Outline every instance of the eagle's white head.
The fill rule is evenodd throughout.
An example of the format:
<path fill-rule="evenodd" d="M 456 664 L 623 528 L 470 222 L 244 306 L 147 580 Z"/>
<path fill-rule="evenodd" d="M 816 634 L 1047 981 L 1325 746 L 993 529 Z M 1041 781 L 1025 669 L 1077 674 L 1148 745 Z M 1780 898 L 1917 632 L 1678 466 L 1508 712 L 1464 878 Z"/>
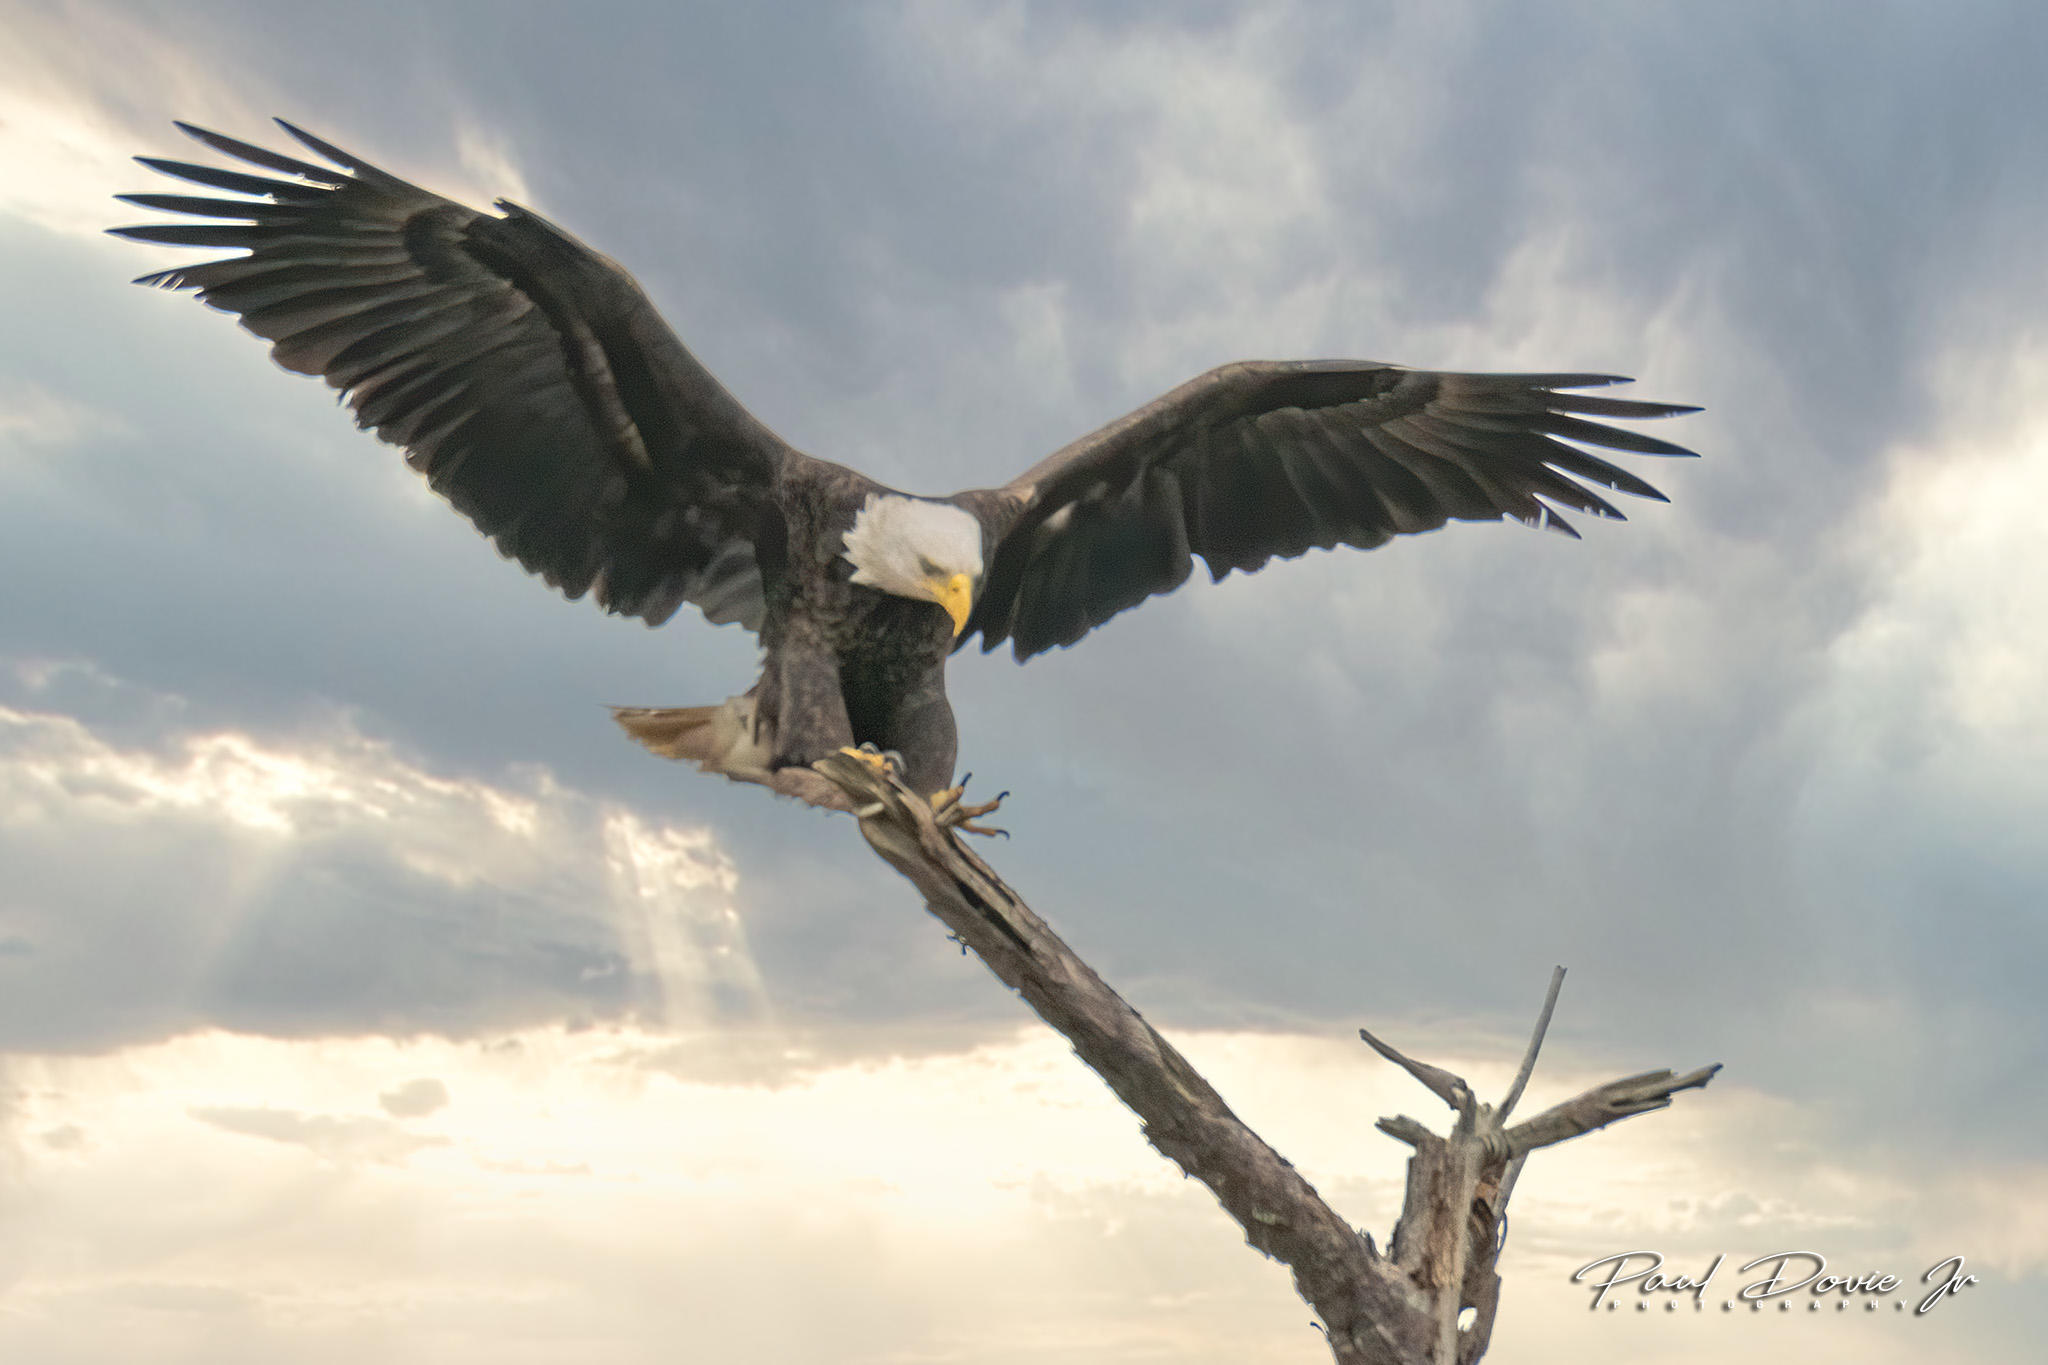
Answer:
<path fill-rule="evenodd" d="M 855 569 L 851 581 L 904 598 L 937 603 L 952 617 L 956 637 L 964 629 L 983 570 L 981 523 L 972 514 L 949 502 L 890 494 L 870 493 L 844 538 L 845 556 Z"/>

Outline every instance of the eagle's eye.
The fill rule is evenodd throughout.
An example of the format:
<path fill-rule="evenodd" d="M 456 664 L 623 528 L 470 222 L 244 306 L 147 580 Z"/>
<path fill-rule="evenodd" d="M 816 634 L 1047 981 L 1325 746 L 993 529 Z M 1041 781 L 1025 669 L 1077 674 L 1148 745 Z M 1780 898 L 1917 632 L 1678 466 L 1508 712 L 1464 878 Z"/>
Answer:
<path fill-rule="evenodd" d="M 928 578 L 936 578 L 942 575 L 938 565 L 926 557 L 919 555 L 920 572 Z"/>

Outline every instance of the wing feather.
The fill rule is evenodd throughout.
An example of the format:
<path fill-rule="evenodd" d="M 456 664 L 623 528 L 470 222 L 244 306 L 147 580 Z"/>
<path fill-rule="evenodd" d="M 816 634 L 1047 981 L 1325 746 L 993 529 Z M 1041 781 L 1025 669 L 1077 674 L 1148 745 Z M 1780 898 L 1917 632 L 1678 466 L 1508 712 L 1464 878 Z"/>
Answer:
<path fill-rule="evenodd" d="M 1018 659 L 1072 642 L 1122 610 L 1180 585 L 1193 556 L 1201 556 L 1214 579 L 1336 544 L 1365 548 L 1460 520 L 1516 519 L 1577 538 L 1559 508 L 1620 520 L 1621 511 L 1587 484 L 1662 501 L 1653 485 L 1582 447 L 1660 457 L 1692 453 L 1671 443 L 1586 418 L 1653 419 L 1697 410 L 1692 407 L 1569 392 L 1626 381 L 1605 373 L 1475 374 L 1417 371 L 1369 362 L 1243 362 L 1210 372 L 1047 459 L 1004 488 L 961 495 L 965 504 L 987 509 L 995 546 L 968 633 L 980 633 L 985 650 L 1009 640 Z"/>
<path fill-rule="evenodd" d="M 420 188 L 300 129 L 280 125 L 327 166 L 181 123 L 177 126 L 208 148 L 269 174 L 154 158 L 137 159 L 167 176 L 241 198 L 164 193 L 121 196 L 135 206 L 185 217 L 114 230 L 140 242 L 239 250 L 240 255 L 154 272 L 137 282 L 193 292 L 268 342 L 283 368 L 322 377 L 345 396 L 359 425 L 404 450 L 409 464 L 507 554 L 573 598 L 593 589 L 605 608 L 658 623 L 688 600 L 712 618 L 759 628 L 766 606 L 754 540 L 774 518 L 774 489 L 801 457 L 746 412 L 682 346 L 626 272 L 537 215 L 501 201 L 497 215 L 472 210 Z"/>

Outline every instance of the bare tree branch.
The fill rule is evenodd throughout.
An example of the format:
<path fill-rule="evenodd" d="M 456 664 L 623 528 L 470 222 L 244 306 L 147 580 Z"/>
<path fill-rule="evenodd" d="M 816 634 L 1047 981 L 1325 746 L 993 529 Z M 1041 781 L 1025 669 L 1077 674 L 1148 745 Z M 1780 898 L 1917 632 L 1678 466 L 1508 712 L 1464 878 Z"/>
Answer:
<path fill-rule="evenodd" d="M 1565 968 L 1560 965 L 1555 968 L 1528 1048 L 1514 1080 L 1498 1111 L 1503 1123 L 1520 1099 L 1533 1072 L 1565 978 Z M 1496 1204 L 1498 1212 L 1493 1232 L 1498 1245 L 1504 1240 L 1506 1227 L 1506 1208 L 1527 1158 L 1527 1151 L 1511 1157 L 1501 1179 Z"/>
<path fill-rule="evenodd" d="M 1676 1091 L 1704 1087 L 1721 1068 L 1717 1063 L 1677 1078 L 1669 1069 L 1645 1073 L 1599 1085 L 1508 1130 L 1505 1135 L 1512 1156 L 1588 1133 L 1625 1118 L 1669 1107 Z"/>
<path fill-rule="evenodd" d="M 1519 1101 L 1533 1072 L 1559 997 L 1566 972 L 1562 965 L 1554 968 L 1545 999 L 1522 1062 L 1508 1092 L 1498 1107 L 1498 1117 L 1504 1121 Z"/>
<path fill-rule="evenodd" d="M 1428 1306 L 1361 1233 L 1333 1212 L 1296 1170 L 1244 1125 L 1191 1065 L 1082 961 L 969 850 L 938 826 L 927 802 L 854 758 L 835 754 L 814 766 L 854 797 L 863 835 L 878 853 L 923 892 L 930 910 L 1074 1046 L 1077 1052 L 1141 1118 L 1149 1141 L 1190 1175 L 1203 1181 L 1243 1228 L 1250 1244 L 1292 1268 L 1297 1289 L 1320 1316 L 1337 1361 L 1399 1365 L 1422 1360 L 1430 1324 Z"/>
<path fill-rule="evenodd" d="M 1409 1058 L 1362 1027 L 1358 1031 L 1361 1038 L 1385 1059 L 1401 1067 L 1455 1111 L 1461 1111 L 1470 1095 L 1459 1078 L 1441 1068 Z"/>
<path fill-rule="evenodd" d="M 1508 1184 L 1527 1152 L 1669 1104 L 1674 1091 L 1705 1085 L 1716 1066 L 1678 1078 L 1665 1070 L 1601 1085 L 1510 1130 L 1502 1125 L 1533 1069 L 1563 978 L 1558 968 L 1518 1077 L 1501 1108 L 1480 1104 L 1463 1078 L 1405 1055 L 1361 1028 L 1361 1038 L 1457 1111 L 1452 1133 L 1443 1137 L 1405 1116 L 1380 1120 L 1378 1128 L 1413 1147 L 1403 1211 L 1387 1255 L 1327 1205 L 1302 1176 L 1235 1116 L 1221 1097 L 1164 1038 L 1088 967 L 987 865 L 948 831 L 930 803 L 859 758 L 835 754 L 812 766 L 845 794 L 871 847 L 921 891 L 931 912 L 1048 1023 L 1142 1120 L 1144 1135 L 1159 1151 L 1209 1187 L 1254 1247 L 1289 1266 L 1298 1291 L 1319 1317 L 1339 1365 L 1472 1365 L 1487 1348 L 1500 1290 L 1495 1264 Z M 1475 1317 L 1463 1331 L 1458 1320 L 1468 1307 Z"/>

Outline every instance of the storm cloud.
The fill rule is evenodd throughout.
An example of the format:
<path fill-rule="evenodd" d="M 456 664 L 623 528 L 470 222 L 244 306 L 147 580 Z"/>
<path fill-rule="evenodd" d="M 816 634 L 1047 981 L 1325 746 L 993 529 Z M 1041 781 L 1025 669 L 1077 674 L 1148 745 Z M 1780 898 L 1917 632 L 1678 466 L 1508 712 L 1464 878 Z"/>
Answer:
<path fill-rule="evenodd" d="M 708 703 L 752 681 L 752 641 L 692 619 L 652 632 L 553 597 L 493 554 L 312 384 L 285 377 L 228 321 L 124 282 L 173 256 L 103 239 L 115 192 L 156 188 L 128 154 L 191 155 L 171 117 L 262 140 L 273 113 L 448 193 L 529 203 L 631 268 L 690 346 L 764 421 L 809 451 L 930 492 L 996 482 L 1208 366 L 1235 358 L 1351 355 L 1446 369 L 1608 369 L 1705 412 L 1656 427 L 1704 458 L 1636 464 L 1671 497 L 1570 542 L 1504 524 L 1297 561 L 1160 599 L 1030 666 L 965 654 L 951 668 L 965 768 L 1013 793 L 997 865 L 1139 1007 L 1170 1025 L 1322 1035 L 1457 1026 L 1511 1051 L 1554 961 L 1574 969 L 1552 1049 L 1585 1072 L 1707 1062 L 1797 1114 L 1803 1144 L 1881 1187 L 1938 1190 L 2035 1290 L 2042 1264 L 1982 1191 L 2039 1187 L 2044 1030 L 2035 965 L 2048 959 L 2048 728 L 2048 563 L 2028 514 L 2045 488 L 2048 108 L 2036 73 L 2048 18 L 2023 4 L 1815 6 L 1193 5 L 1147 15 L 1054 5 L 661 6 L 0 4 L 0 544 L 0 1050 L 88 1059 L 224 1028 L 249 1039 L 435 1038 L 453 1047 L 550 1027 L 685 1031 L 661 1074 L 776 1090 L 830 1070 L 996 1047 L 1021 1017 L 837 821 L 651 759 L 619 740 L 601 705 Z M 400 1087 L 414 1067 L 337 1110 L 255 1094 L 191 1101 L 193 1112 L 362 1123 L 438 1122 Z M 1729 1141 L 1697 1215 L 1826 1228 L 1850 1196 L 1747 1208 Z M 1899 1200 L 1867 1246 L 1914 1245 L 1950 1232 L 1933 1202 Z M 72 1159 L 34 1133 L 0 1098 L 15 1158 Z M 1978 1318 L 1987 1343 L 2021 1328 L 2016 1287 Z"/>

